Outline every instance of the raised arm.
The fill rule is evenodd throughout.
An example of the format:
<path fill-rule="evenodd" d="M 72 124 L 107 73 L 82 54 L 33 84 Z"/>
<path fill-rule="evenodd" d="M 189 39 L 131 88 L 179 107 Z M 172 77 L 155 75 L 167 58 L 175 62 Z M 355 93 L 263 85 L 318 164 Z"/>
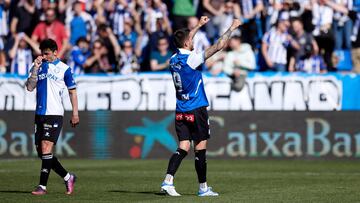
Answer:
<path fill-rule="evenodd" d="M 212 56 L 213 55 L 217 52 L 224 48 L 225 46 L 228 42 L 231 36 L 231 33 L 235 30 L 241 25 L 241 21 L 238 19 L 234 19 L 231 26 L 230 27 L 218 40 L 217 43 L 211 46 L 205 50 L 205 60 Z"/>
<path fill-rule="evenodd" d="M 198 24 L 197 23 L 196 27 L 191 30 L 189 34 L 189 38 L 193 39 L 193 38 L 199 29 L 208 22 L 209 22 L 209 18 L 206 16 L 201 16 L 201 17 Z"/>

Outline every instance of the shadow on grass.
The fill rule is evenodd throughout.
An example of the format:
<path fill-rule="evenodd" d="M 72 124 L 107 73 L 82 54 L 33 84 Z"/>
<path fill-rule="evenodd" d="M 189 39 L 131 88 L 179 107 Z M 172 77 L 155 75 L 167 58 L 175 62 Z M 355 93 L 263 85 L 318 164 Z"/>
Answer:
<path fill-rule="evenodd" d="M 23 194 L 27 193 L 30 194 L 30 191 L 23 191 L 9 190 L 2 190 L 4 191 L 0 191 L 0 193 L 14 193 L 17 194 L 15 193 Z"/>
<path fill-rule="evenodd" d="M 111 190 L 107 192 L 113 193 L 117 193 L 132 194 L 151 194 L 161 196 L 166 196 L 166 194 L 161 192 L 147 191 L 133 191 L 117 190 Z M 192 194 L 181 194 L 184 195 L 194 195 Z"/>
<path fill-rule="evenodd" d="M 114 193 L 119 193 L 134 194 L 152 194 L 160 196 L 165 196 L 165 194 L 160 192 L 148 191 L 132 191 L 116 190 L 111 190 L 107 192 Z"/>

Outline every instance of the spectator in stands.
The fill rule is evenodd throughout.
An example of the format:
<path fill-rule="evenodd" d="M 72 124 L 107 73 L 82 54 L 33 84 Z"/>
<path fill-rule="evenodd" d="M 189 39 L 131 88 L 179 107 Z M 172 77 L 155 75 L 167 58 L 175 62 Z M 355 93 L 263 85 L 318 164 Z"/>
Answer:
<path fill-rule="evenodd" d="M 257 39 L 259 35 L 260 31 L 257 27 L 256 21 L 260 18 L 260 13 L 263 11 L 264 7 L 262 0 L 239 0 L 240 7 L 243 20 L 243 23 L 241 27 L 241 34 L 243 41 L 250 44 L 253 48 L 254 50 L 256 47 Z"/>
<path fill-rule="evenodd" d="M 173 6 L 172 10 L 173 18 L 173 30 L 178 30 L 178 29 L 186 27 L 188 18 L 196 15 L 196 10 L 194 5 L 194 1 L 190 0 L 173 0 Z"/>
<path fill-rule="evenodd" d="M 10 1 L 8 0 L 0 0 L 0 73 L 5 73 L 6 71 L 6 58 L 4 50 L 5 49 L 6 37 L 8 33 L 9 29 L 9 27 L 7 19 L 7 10 L 10 4 Z"/>
<path fill-rule="evenodd" d="M 50 1 L 48 0 L 41 0 L 40 8 L 39 6 L 37 9 L 37 13 L 38 17 L 37 15 L 39 21 L 45 21 L 46 19 L 45 14 L 47 10 L 51 8 L 54 9 L 56 8 L 55 3 L 53 0 L 50 4 Z M 51 4 L 53 5 L 50 5 Z"/>
<path fill-rule="evenodd" d="M 36 43 L 31 40 L 26 34 L 26 33 L 21 32 L 23 33 L 19 33 L 14 36 L 15 40 L 13 47 L 10 49 L 9 54 L 9 58 L 12 60 L 11 65 L 11 69 L 10 71 L 11 73 L 23 76 L 27 76 L 31 67 L 31 65 L 33 61 L 32 54 L 33 56 L 32 50 L 34 50 L 35 55 L 40 55 L 41 53 L 40 49 L 39 48 Z"/>
<path fill-rule="evenodd" d="M 226 31 L 233 21 L 234 18 L 240 19 L 241 15 L 240 8 L 238 3 L 235 3 L 235 0 L 227 0 L 224 5 L 224 11 L 220 16 L 220 23 L 221 21 L 219 33 L 221 35 L 226 32 Z M 233 33 L 233 35 L 240 34 L 238 29 Z"/>
<path fill-rule="evenodd" d="M 54 9 L 55 12 L 58 20 L 64 24 L 65 18 L 66 3 L 65 0 L 61 0 L 55 1 L 57 0 L 41 0 L 41 7 L 37 10 L 38 20 L 42 21 L 46 21 L 46 13 L 48 9 Z"/>
<path fill-rule="evenodd" d="M 157 31 L 158 21 L 159 19 L 163 19 L 165 20 L 164 23 L 168 23 L 168 29 L 171 29 L 168 17 L 168 13 L 166 4 L 165 4 L 160 0 L 153 0 L 149 1 L 150 5 L 148 5 L 148 7 L 146 15 L 147 20 L 146 21 L 147 25 L 147 29 L 149 33 L 152 33 Z"/>
<path fill-rule="evenodd" d="M 37 23 L 37 18 L 36 11 L 35 0 L 20 0 L 18 4 L 13 17 L 11 21 L 10 29 L 11 33 L 14 37 L 17 33 L 19 33 L 23 32 L 29 36 L 31 36 L 32 32 L 35 27 Z"/>
<path fill-rule="evenodd" d="M 318 45 L 320 53 L 324 53 L 323 57 L 327 66 L 328 70 L 333 71 L 335 70 L 331 59 L 335 44 L 334 37 L 331 27 L 333 20 L 333 9 L 327 4 L 328 0 L 318 0 L 312 3 L 312 11 L 313 17 L 312 22 L 314 26 L 313 34 Z"/>
<path fill-rule="evenodd" d="M 70 66 L 72 69 L 73 74 L 83 74 L 84 72 L 84 65 L 87 59 L 90 57 L 91 53 L 90 48 L 90 44 L 88 40 L 84 37 L 79 37 L 76 43 L 76 46 L 73 47 L 70 54 Z"/>
<path fill-rule="evenodd" d="M 108 51 L 104 43 L 101 39 L 98 39 L 94 41 L 92 49 L 92 53 L 90 57 L 88 58 L 87 59 L 83 65 L 85 74 L 86 73 L 108 73 L 113 72 L 113 68 L 109 61 L 108 56 Z"/>
<path fill-rule="evenodd" d="M 352 9 L 352 6 L 353 0 L 334 0 L 338 5 L 338 7 L 343 7 L 344 11 L 343 12 L 339 11 L 335 11 L 334 16 L 333 24 L 333 28 L 335 40 L 335 49 L 338 50 L 343 48 L 347 49 L 351 49 L 351 42 L 352 22 L 350 18 L 348 17 L 347 12 Z"/>
<path fill-rule="evenodd" d="M 134 47 L 138 44 L 136 43 L 140 43 L 139 40 L 141 41 L 142 30 L 141 29 L 140 22 L 135 22 L 135 27 L 134 25 L 133 20 L 129 19 L 125 21 L 124 27 L 124 31 L 123 33 L 119 35 L 119 39 L 118 40 L 121 46 L 125 41 L 129 41 L 131 42 L 133 47 Z M 135 28 L 135 31 L 134 29 Z"/>
<path fill-rule="evenodd" d="M 130 11 L 129 4 L 127 0 L 116 0 L 115 10 L 114 10 L 110 16 L 113 33 L 117 36 L 118 36 L 124 32 L 124 28 L 125 20 L 129 19 L 131 16 Z"/>
<path fill-rule="evenodd" d="M 229 43 L 230 51 L 226 55 L 224 62 L 224 67 L 223 71 L 231 78 L 232 78 L 233 82 L 232 88 L 236 91 L 241 91 L 245 82 L 246 77 L 248 71 L 254 70 L 256 68 L 256 64 L 255 55 L 250 45 L 246 43 L 241 43 L 241 36 L 233 36 Z"/>
<path fill-rule="evenodd" d="M 49 38 L 55 40 L 58 46 L 59 50 L 58 55 L 56 55 L 60 58 L 63 58 L 67 50 L 68 42 L 69 38 L 68 37 L 68 33 L 63 23 L 62 23 L 56 19 L 56 14 L 54 9 L 48 9 L 45 14 L 46 14 L 46 21 L 40 23 L 36 26 L 34 31 L 31 37 L 32 40 L 38 43 L 39 43 L 43 40 Z"/>
<path fill-rule="evenodd" d="M 154 71 L 168 71 L 169 63 L 169 61 L 172 55 L 172 53 L 169 49 L 169 45 L 168 38 L 164 37 L 160 38 L 159 39 L 157 45 L 157 50 L 151 52 L 150 61 L 151 70 Z"/>
<path fill-rule="evenodd" d="M 139 60 L 138 55 L 137 55 L 131 42 L 132 41 L 126 40 L 122 45 L 122 50 L 120 54 L 119 66 L 120 72 L 120 73 L 124 75 L 138 72 L 140 69 Z"/>
<path fill-rule="evenodd" d="M 305 53 L 298 61 L 295 66 L 295 70 L 294 71 L 309 73 L 326 73 L 326 67 L 322 57 L 315 53 L 315 51 L 312 45 L 311 44 L 307 44 L 304 49 Z"/>
<path fill-rule="evenodd" d="M 106 6 L 102 0 L 95 0 L 93 1 L 88 1 L 85 3 L 91 2 L 91 8 L 88 12 L 92 15 L 96 25 L 105 24 L 106 24 L 109 19 L 110 23 L 111 27 L 115 26 L 114 23 L 116 23 L 114 20 L 115 15 L 114 12 L 114 8 L 116 9 L 115 5 L 115 1 L 109 1 L 109 4 Z M 121 22 L 122 21 L 117 21 L 117 22 Z"/>
<path fill-rule="evenodd" d="M 198 31 L 195 35 L 193 39 L 194 49 L 197 53 L 199 53 L 203 51 L 210 46 L 210 43 L 207 37 L 205 32 L 201 30 L 198 30 Z M 198 24 L 198 20 L 199 21 L 197 17 L 193 16 L 188 18 L 188 28 L 191 30 L 195 28 Z"/>
<path fill-rule="evenodd" d="M 149 34 L 150 42 L 150 46 L 153 45 L 151 50 L 156 49 L 156 45 L 159 38 L 163 36 L 167 36 L 169 39 L 169 37 L 172 33 L 172 30 L 169 19 L 168 18 L 163 12 L 157 12 L 155 17 L 156 19 L 156 25 L 155 29 L 152 29 L 152 27 L 150 21 L 147 21 L 147 26 L 146 24 L 147 31 Z"/>
<path fill-rule="evenodd" d="M 156 30 L 155 32 L 151 32 L 150 27 L 148 22 L 147 24 L 147 28 L 149 39 L 149 40 L 146 47 L 144 47 L 142 55 L 142 61 L 143 59 L 142 67 L 142 71 L 151 71 L 150 64 L 150 55 L 152 51 L 157 49 L 157 44 L 159 39 L 165 37 L 169 39 L 172 32 L 172 29 L 170 25 L 170 22 L 167 16 L 165 16 L 161 13 L 158 13 L 156 26 Z"/>
<path fill-rule="evenodd" d="M 267 68 L 274 71 L 286 71 L 287 69 L 286 64 L 287 66 L 287 50 L 289 46 L 291 46 L 298 51 L 299 47 L 297 43 L 288 32 L 288 29 L 290 25 L 289 20 L 289 14 L 286 12 L 281 13 L 277 23 L 276 28 L 273 28 L 264 35 L 262 45 L 261 51 L 266 64 Z"/>
<path fill-rule="evenodd" d="M 88 40 L 91 41 L 92 37 L 92 34 L 95 30 L 95 23 L 91 15 L 89 14 L 85 11 L 83 11 L 83 3 L 79 1 L 75 1 L 73 5 L 73 12 L 71 12 L 68 16 L 67 14 L 66 23 L 67 28 L 70 32 L 70 43 L 71 45 L 75 45 L 77 41 L 80 37 L 84 37 Z"/>
<path fill-rule="evenodd" d="M 117 63 L 118 65 L 118 59 L 120 55 L 120 51 L 121 49 L 117 39 L 113 32 L 111 28 L 105 24 L 102 24 L 98 26 L 98 31 L 99 37 L 105 46 L 106 47 L 108 60 L 112 67 L 114 67 L 114 69 L 113 71 L 117 72 L 116 68 L 115 70 Z"/>
<path fill-rule="evenodd" d="M 305 6 L 309 4 L 309 0 L 269 0 L 269 4 L 267 7 L 266 26 L 265 24 L 266 30 L 269 30 L 271 26 L 275 24 L 279 14 L 284 11 L 285 11 L 289 12 L 290 16 L 290 18 L 299 18 L 303 14 Z"/>
<path fill-rule="evenodd" d="M 360 0 L 359 3 L 359 9 L 357 13 L 355 14 L 354 12 L 354 24 L 352 32 L 351 41 L 352 39 L 352 48 L 351 52 L 353 65 L 353 71 L 356 73 L 360 73 L 360 11 Z"/>
<path fill-rule="evenodd" d="M 289 64 L 289 71 L 293 72 L 295 70 L 295 66 L 305 54 L 305 47 L 308 46 L 312 46 L 312 49 L 315 55 L 319 54 L 319 49 L 317 44 L 313 36 L 309 33 L 305 32 L 302 21 L 298 18 L 293 18 L 291 24 L 292 29 L 294 32 L 294 39 L 298 44 L 300 49 L 296 50 L 292 50 L 293 53 L 292 53 Z"/>
<path fill-rule="evenodd" d="M 283 0 L 268 0 L 266 7 L 266 15 L 265 30 L 267 31 L 271 29 L 271 28 L 276 22 L 278 18 L 278 16 L 280 12 L 283 8 L 283 4 L 282 6 Z"/>
<path fill-rule="evenodd" d="M 214 41 L 217 36 L 219 36 L 220 28 L 221 24 L 222 24 L 220 16 L 223 14 L 225 7 L 225 0 L 203 0 L 204 14 L 204 15 L 209 17 L 211 19 L 205 26 L 208 37 L 210 41 Z"/>

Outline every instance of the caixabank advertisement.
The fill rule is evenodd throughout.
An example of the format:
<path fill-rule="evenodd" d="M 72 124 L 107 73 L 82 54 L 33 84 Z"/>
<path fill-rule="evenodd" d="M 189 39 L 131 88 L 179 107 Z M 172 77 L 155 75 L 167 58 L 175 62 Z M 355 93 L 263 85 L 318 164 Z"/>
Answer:
<path fill-rule="evenodd" d="M 209 111 L 210 120 L 211 136 L 209 141 L 207 153 L 209 158 L 222 159 L 256 159 L 260 158 L 285 159 L 360 159 L 360 112 L 288 112 L 270 111 L 252 112 Z M 166 158 L 177 149 L 177 138 L 174 125 L 175 113 L 170 111 L 96 111 L 92 112 L 80 112 L 81 123 L 77 128 L 70 128 L 68 112 L 64 118 L 64 127 L 55 148 L 55 152 L 59 157 L 76 158 L 111 159 L 117 158 L 128 159 L 143 159 Z M 21 158 L 36 157 L 36 151 L 33 144 L 34 140 L 34 113 L 23 111 L 5 111 L 0 113 L 0 158 Z"/>

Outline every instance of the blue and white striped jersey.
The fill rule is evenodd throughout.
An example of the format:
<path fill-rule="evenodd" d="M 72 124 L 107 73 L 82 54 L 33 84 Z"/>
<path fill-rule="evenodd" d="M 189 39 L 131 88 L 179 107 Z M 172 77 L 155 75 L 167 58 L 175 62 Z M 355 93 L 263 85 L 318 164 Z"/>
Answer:
<path fill-rule="evenodd" d="M 263 1 L 261 0 L 239 0 L 239 2 L 241 10 L 242 15 L 245 16 L 250 15 L 258 4 L 263 3 Z M 258 17 L 257 15 L 256 17 Z"/>
<path fill-rule="evenodd" d="M 0 4 L 0 37 L 4 37 L 8 35 L 9 29 L 8 17 L 8 13 L 6 9 L 5 10 L 5 6 L 2 2 L 2 4 Z"/>
<path fill-rule="evenodd" d="M 204 56 L 204 52 L 196 53 L 195 51 L 191 51 L 184 49 L 179 49 L 176 54 L 173 55 L 170 60 L 170 70 L 173 78 L 174 86 L 175 84 L 177 102 L 176 103 L 176 112 L 185 112 L 193 110 L 200 107 L 205 107 L 209 106 L 204 87 L 204 84 L 201 71 L 195 69 L 200 66 L 205 60 Z"/>
<path fill-rule="evenodd" d="M 123 5 L 119 4 L 118 4 L 115 9 L 115 11 L 110 17 L 112 21 L 112 26 L 114 34 L 118 36 L 124 32 L 124 28 L 125 20 L 128 18 L 130 18 L 130 14 L 126 8 Z"/>
<path fill-rule="evenodd" d="M 321 71 L 326 70 L 326 66 L 321 56 L 317 55 L 313 56 L 309 57 L 311 58 L 303 59 L 299 60 L 296 64 L 296 67 L 297 71 L 309 73 L 321 73 Z"/>
<path fill-rule="evenodd" d="M 266 33 L 265 34 L 262 41 L 268 45 L 268 54 L 273 63 L 283 64 L 287 64 L 287 48 L 290 44 L 289 40 L 287 38 L 288 33 L 281 33 L 276 30 L 276 28 L 272 28 Z"/>
<path fill-rule="evenodd" d="M 58 59 L 53 62 L 43 62 L 38 72 L 37 88 L 36 99 L 36 115 L 58 115 L 62 116 L 64 114 L 64 110 L 62 101 L 63 93 L 65 89 L 75 89 L 76 85 L 75 81 L 72 75 L 71 68 Z"/>

